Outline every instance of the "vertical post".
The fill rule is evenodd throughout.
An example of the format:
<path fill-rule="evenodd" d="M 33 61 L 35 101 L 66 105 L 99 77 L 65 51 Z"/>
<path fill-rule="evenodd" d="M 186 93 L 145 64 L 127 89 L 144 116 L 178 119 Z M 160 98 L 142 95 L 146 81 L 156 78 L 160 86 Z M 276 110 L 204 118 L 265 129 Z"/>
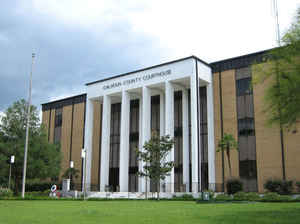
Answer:
<path fill-rule="evenodd" d="M 188 92 L 185 88 L 182 92 L 182 123 L 183 143 L 183 185 L 184 183 L 186 187 L 185 191 L 188 192 L 189 192 L 190 187 L 189 186 L 190 179 L 189 168 L 189 160 L 190 162 L 189 153 L 189 146 L 190 148 L 189 139 L 189 119 L 188 100 Z"/>
<path fill-rule="evenodd" d="M 26 197 L 25 196 L 25 186 L 26 178 L 27 160 L 28 147 L 29 133 L 30 118 L 31 108 L 31 100 L 32 82 L 32 76 L 33 66 L 35 55 L 36 54 L 32 53 L 32 60 L 30 77 L 29 94 L 27 113 L 27 117 L 26 134 L 25 144 L 24 155 L 23 173 L 22 184 L 22 198 Z"/>
<path fill-rule="evenodd" d="M 84 159 L 84 175 L 85 173 L 84 180 L 84 187 L 90 189 L 91 179 L 92 156 L 92 152 L 93 148 L 92 149 L 93 137 L 93 121 L 94 105 L 92 100 L 87 98 L 86 105 L 86 115 L 85 130 L 85 134 L 84 139 L 85 137 L 84 147 L 86 151 L 86 155 Z"/>
<path fill-rule="evenodd" d="M 213 84 L 209 83 L 206 88 L 207 92 L 207 115 L 208 113 L 207 119 L 207 123 L 208 143 L 208 175 L 209 189 L 213 191 L 215 191 L 215 152 L 214 133 L 214 110 L 213 91 Z"/>
<path fill-rule="evenodd" d="M 166 97 L 165 104 L 166 104 L 165 117 L 166 124 L 165 125 L 165 134 L 170 136 L 170 138 L 174 139 L 174 88 L 171 82 L 167 81 L 166 84 L 166 88 L 165 93 Z M 174 166 L 169 177 L 167 177 L 167 185 L 168 191 L 173 193 L 174 191 Z M 169 157 L 169 161 L 174 161 L 174 146 L 173 146 L 170 152 Z"/>
<path fill-rule="evenodd" d="M 128 185 L 129 159 L 129 130 L 130 126 L 129 122 L 130 114 L 130 96 L 128 92 L 123 90 L 122 94 L 121 115 L 121 126 L 120 147 L 120 170 L 119 174 L 120 192 L 128 192 Z"/>
<path fill-rule="evenodd" d="M 10 189 L 11 177 L 11 162 L 10 162 L 9 175 L 8 188 L 9 189 Z"/>
<path fill-rule="evenodd" d="M 102 126 L 102 130 L 101 151 L 101 164 L 100 185 L 100 191 L 104 192 L 105 190 L 106 185 L 108 185 L 109 181 L 109 159 L 110 139 L 110 132 L 111 112 L 111 100 L 110 96 L 104 95 L 103 100 L 103 105 Z"/>
<path fill-rule="evenodd" d="M 191 75 L 191 84 L 190 82 L 191 90 L 191 141 L 191 153 L 192 173 L 192 192 L 196 193 L 197 191 L 198 193 L 199 176 L 198 169 L 198 149 L 200 144 L 199 143 L 199 139 L 198 124 L 199 126 L 198 120 L 200 116 L 198 112 L 198 101 L 200 101 L 198 91 L 199 93 L 198 86 L 198 81 L 197 68 L 196 70 L 196 75 L 195 73 Z M 197 61 L 196 64 L 197 66 Z"/>

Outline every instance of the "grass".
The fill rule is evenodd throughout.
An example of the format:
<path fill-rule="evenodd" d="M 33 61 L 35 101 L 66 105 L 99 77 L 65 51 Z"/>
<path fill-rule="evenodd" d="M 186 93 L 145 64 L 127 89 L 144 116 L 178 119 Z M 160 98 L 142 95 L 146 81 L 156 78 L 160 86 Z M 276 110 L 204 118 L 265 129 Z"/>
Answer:
<path fill-rule="evenodd" d="M 170 223 L 174 224 L 179 223 L 192 223 L 211 224 L 220 223 L 224 224 L 228 223 L 232 224 L 237 223 L 256 223 L 265 224 L 270 223 L 274 224 L 278 223 L 293 224 L 300 224 L 300 203 L 277 203 L 221 204 L 197 204 L 193 202 L 165 201 L 158 202 L 154 201 L 56 201 L 10 201 L 0 200 L 0 224 L 16 224 L 20 223 L 29 224 L 72 224 L 76 223 L 93 224 L 91 223 L 104 224 L 112 223 L 119 224 L 133 224 Z"/>

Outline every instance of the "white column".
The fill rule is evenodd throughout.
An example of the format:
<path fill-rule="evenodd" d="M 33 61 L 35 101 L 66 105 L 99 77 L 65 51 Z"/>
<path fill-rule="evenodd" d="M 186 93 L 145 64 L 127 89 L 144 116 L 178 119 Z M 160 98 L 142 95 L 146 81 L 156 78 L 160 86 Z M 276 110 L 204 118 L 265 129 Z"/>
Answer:
<path fill-rule="evenodd" d="M 151 137 L 151 90 L 147 87 L 144 86 L 143 89 L 143 94 L 142 99 L 143 97 L 142 110 L 142 136 L 141 140 L 142 142 L 142 146 L 143 146 L 145 142 L 149 140 Z M 147 191 L 148 193 L 150 189 L 150 182 L 148 179 L 146 182 L 145 178 L 140 177 L 141 179 L 140 183 L 141 183 L 140 187 L 140 191 L 143 192 L 145 192 L 146 191 L 146 187 L 145 185 L 147 181 Z M 142 162 L 140 165 L 139 169 L 142 170 L 143 170 L 144 163 Z M 143 147 L 141 147 L 140 150 L 143 150 Z"/>
<path fill-rule="evenodd" d="M 101 164 L 100 185 L 100 190 L 101 192 L 105 191 L 105 186 L 109 184 L 109 161 L 110 141 L 110 131 L 111 111 L 111 100 L 110 96 L 104 95 L 103 100 L 103 104 L 102 125 L 102 130 L 101 151 Z"/>
<path fill-rule="evenodd" d="M 162 92 L 160 95 L 160 136 L 164 136 L 165 134 L 165 96 Z M 163 188 L 164 183 L 165 185 L 165 180 L 161 180 L 160 183 L 160 191 L 161 191 L 165 190 Z"/>
<path fill-rule="evenodd" d="M 120 147 L 120 169 L 119 176 L 120 192 L 128 192 L 128 182 L 129 162 L 129 137 L 130 125 L 129 120 L 130 116 L 130 96 L 128 92 L 123 90 L 122 94 L 121 115 L 121 126 Z"/>
<path fill-rule="evenodd" d="M 182 92 L 182 124 L 183 150 L 183 184 L 187 185 L 186 186 L 186 192 L 189 192 L 189 184 L 190 178 L 189 169 L 189 146 L 190 148 L 189 139 L 189 119 L 188 100 L 188 92 L 185 88 Z"/>
<path fill-rule="evenodd" d="M 86 151 L 86 166 L 84 163 L 83 172 L 83 176 L 85 175 L 87 176 L 83 178 L 83 186 L 86 186 L 86 189 L 89 190 L 90 188 L 91 181 L 92 153 L 93 147 L 92 149 L 93 137 L 93 119 L 94 105 L 92 100 L 88 99 L 87 98 L 86 105 L 86 111 L 85 130 L 85 137 L 84 135 L 85 142 L 84 147 Z M 85 183 L 86 180 L 86 185 L 84 185 Z M 85 169 L 86 167 L 86 171 Z"/>
<path fill-rule="evenodd" d="M 174 138 L 174 88 L 172 84 L 172 83 L 167 81 L 166 83 L 165 94 L 166 98 L 165 103 L 166 107 L 165 112 L 165 122 L 166 120 L 165 127 L 165 134 L 171 136 L 169 137 Z M 167 192 L 174 192 L 174 167 L 171 172 L 171 175 L 166 178 L 167 186 Z M 169 156 L 169 161 L 174 161 L 174 145 Z"/>
<path fill-rule="evenodd" d="M 139 100 L 139 149 L 140 151 L 143 147 L 143 143 L 142 140 L 143 134 L 142 136 L 143 130 L 142 126 L 143 120 L 142 112 L 143 108 L 143 101 L 142 96 Z M 139 192 L 143 192 L 143 188 L 141 187 L 145 185 L 144 179 L 140 177 L 138 179 L 138 190 Z M 143 165 L 141 161 L 139 161 L 139 171 L 141 171 Z"/>
<path fill-rule="evenodd" d="M 200 101 L 198 92 L 197 87 L 198 87 L 197 82 L 197 75 L 192 73 L 190 87 L 191 85 L 191 138 L 191 155 L 192 171 L 191 176 L 192 174 L 192 192 L 198 192 L 198 182 L 200 181 L 198 177 L 198 149 L 200 144 L 199 139 L 200 141 L 200 133 L 198 133 L 198 128 L 199 124 L 198 122 L 200 119 L 200 111 L 198 111 L 198 100 Z"/>
<path fill-rule="evenodd" d="M 207 88 L 207 121 L 208 141 L 208 175 L 209 189 L 214 191 L 215 189 L 215 152 L 214 133 L 214 110 L 213 91 L 213 84 L 209 83 L 206 88 Z"/>

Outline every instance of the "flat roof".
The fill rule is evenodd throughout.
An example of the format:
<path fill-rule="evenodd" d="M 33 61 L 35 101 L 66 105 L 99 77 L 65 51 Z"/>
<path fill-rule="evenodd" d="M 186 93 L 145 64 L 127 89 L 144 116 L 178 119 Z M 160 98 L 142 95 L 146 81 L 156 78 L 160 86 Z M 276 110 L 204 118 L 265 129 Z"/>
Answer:
<path fill-rule="evenodd" d="M 248 66 L 254 62 L 255 60 L 258 61 L 262 61 L 264 56 L 270 51 L 275 48 L 271 48 L 273 49 L 269 49 L 252 53 L 235 57 L 214 62 L 213 62 L 209 64 L 195 56 L 194 55 L 187 57 L 171 61 L 156 65 L 125 73 L 96 81 L 87 83 L 84 85 L 90 85 L 108 80 L 117 78 L 131 74 L 162 66 L 178 62 L 189 59 L 195 59 L 212 68 L 213 73 L 225 71 L 226 70 L 235 69 Z M 55 104 L 56 106 L 60 105 L 64 101 L 70 101 L 70 102 L 78 98 L 86 97 L 86 93 L 78 95 L 69 97 L 57 100 L 42 104 L 43 108 L 46 108 L 51 105 Z"/>
<path fill-rule="evenodd" d="M 189 59 L 193 59 L 197 60 L 210 67 L 211 67 L 210 64 L 209 64 L 206 62 L 193 55 L 188 57 L 178 59 L 176 60 L 171 61 L 159 64 L 149 67 L 144 68 L 137 70 L 125 73 L 114 76 L 112 76 L 108 78 L 106 78 L 91 82 L 85 84 L 86 86 L 101 82 L 117 78 L 125 76 L 131 74 L 144 71 L 147 70 L 162 66 L 163 66 L 174 63 Z"/>

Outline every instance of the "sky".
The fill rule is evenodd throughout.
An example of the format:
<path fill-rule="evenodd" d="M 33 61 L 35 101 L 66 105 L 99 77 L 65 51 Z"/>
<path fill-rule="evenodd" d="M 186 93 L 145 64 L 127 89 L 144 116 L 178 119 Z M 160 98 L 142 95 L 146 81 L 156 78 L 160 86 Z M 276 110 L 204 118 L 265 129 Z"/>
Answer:
<path fill-rule="evenodd" d="M 187 0 L 183 1 L 173 0 L 60 0 L 1 0 L 0 19 L 0 115 L 15 101 L 28 98 L 29 77 L 31 65 L 31 54 L 36 53 L 33 69 L 33 87 L 32 96 L 33 104 L 41 108 L 40 104 L 85 92 L 85 83 L 120 74 L 184 57 L 194 55 L 209 63 L 216 61 L 271 48 L 276 46 L 274 16 L 272 12 L 271 0 L 245 0 L 241 1 L 233 0 Z M 295 15 L 296 10 L 300 5 L 300 0 L 278 0 L 280 28 L 282 34 L 287 30 Z"/>

